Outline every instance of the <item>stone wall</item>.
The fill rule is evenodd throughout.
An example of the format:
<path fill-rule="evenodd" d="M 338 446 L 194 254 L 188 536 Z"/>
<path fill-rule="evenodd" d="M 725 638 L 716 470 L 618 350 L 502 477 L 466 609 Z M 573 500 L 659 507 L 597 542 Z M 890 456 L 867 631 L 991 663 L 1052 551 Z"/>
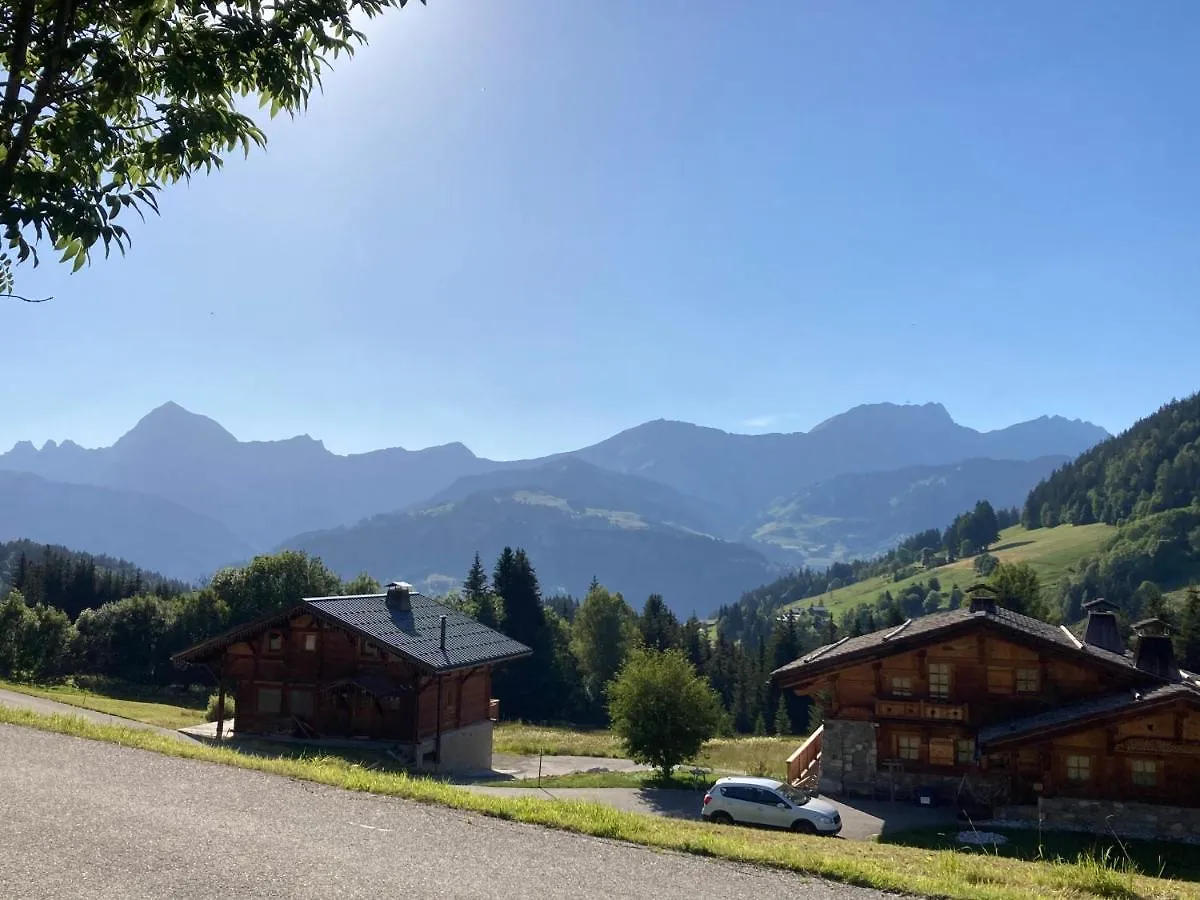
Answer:
<path fill-rule="evenodd" d="M 818 789 L 822 794 L 874 795 L 877 764 L 876 739 L 876 728 L 873 723 L 857 721 L 832 719 L 825 721 L 822 739 L 820 777 Z"/>
<path fill-rule="evenodd" d="M 1065 798 L 1043 798 L 1036 807 L 1011 808 L 997 812 L 997 820 L 1033 827 L 1039 823 L 1046 830 L 1077 831 L 1093 833 L 1116 833 L 1124 837 L 1173 840 L 1200 844 L 1200 809 L 1141 803 Z"/>
<path fill-rule="evenodd" d="M 988 776 L 982 773 L 973 773 L 965 777 L 961 774 L 895 771 L 880 768 L 878 762 L 876 725 L 870 722 L 832 719 L 824 722 L 818 792 L 828 795 L 856 796 L 899 801 L 913 801 L 920 790 L 932 788 L 937 805 L 952 804 L 961 796 L 986 804 L 1007 802 L 1008 780 L 1005 776 Z"/>

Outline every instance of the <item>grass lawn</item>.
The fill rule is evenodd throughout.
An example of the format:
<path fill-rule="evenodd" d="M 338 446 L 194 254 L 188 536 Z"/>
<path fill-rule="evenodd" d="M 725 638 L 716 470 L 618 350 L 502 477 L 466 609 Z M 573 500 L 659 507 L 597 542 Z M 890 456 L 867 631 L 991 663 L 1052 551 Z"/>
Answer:
<path fill-rule="evenodd" d="M 501 723 L 494 729 L 494 752 L 524 755 L 562 755 L 625 758 L 627 753 L 618 737 L 608 730 L 576 730 L 563 727 L 532 726 L 519 723 Z M 709 768 L 715 771 L 783 778 L 786 773 L 786 759 L 804 740 L 803 736 L 787 737 L 759 737 L 719 738 L 705 744 L 698 757 L 688 764 Z"/>
<path fill-rule="evenodd" d="M 693 777 L 688 774 L 677 774 L 666 780 L 659 779 L 656 772 L 580 772 L 566 775 L 541 777 L 540 782 L 535 778 L 488 781 L 479 783 L 489 786 L 524 788 L 601 788 L 663 789 L 703 791 L 714 781 L 716 776 Z"/>
<path fill-rule="evenodd" d="M 1002 531 L 1000 541 L 988 550 L 1001 561 L 1009 563 L 1026 562 L 1035 570 L 1047 595 L 1055 597 L 1057 586 L 1082 556 L 1096 555 L 1117 532 L 1117 527 L 1103 524 L 1081 525 L 1029 531 L 1018 525 Z M 942 591 L 947 594 L 955 584 L 964 589 L 979 579 L 973 570 L 973 559 L 966 559 L 895 582 L 884 576 L 879 576 L 841 588 L 822 598 L 807 598 L 791 605 L 795 607 L 806 607 L 820 600 L 836 615 L 860 603 L 872 604 L 885 589 L 897 595 L 910 585 L 936 575 L 940 581 Z"/>
<path fill-rule="evenodd" d="M 494 752 L 522 755 L 550 755 L 587 756 L 611 758 L 624 758 L 625 752 L 619 739 L 611 731 L 603 729 L 573 729 L 562 727 L 537 726 L 516 722 L 502 722 L 494 728 L 493 747 Z"/>
<path fill-rule="evenodd" d="M 447 806 L 488 816 L 668 850 L 772 867 L 895 892 L 969 900 L 1024 900 L 1030 896 L 1064 898 L 1200 898 L 1200 886 L 1125 871 L 1091 857 L 1062 862 L 1028 861 L 979 853 L 931 850 L 921 846 L 852 842 L 780 832 L 772 832 L 626 812 L 589 802 L 544 800 L 532 792 L 529 797 L 499 797 L 481 794 L 431 779 L 374 771 L 334 758 L 284 758 L 244 754 L 229 748 L 186 742 L 142 730 L 91 723 L 73 716 L 48 716 L 0 706 L 0 724 L 23 726 L 165 754 L 315 782 L 335 787 Z"/>
<path fill-rule="evenodd" d="M 177 729 L 204 722 L 208 694 L 131 685 L 108 681 L 98 683 L 91 689 L 72 683 L 40 685 L 0 680 L 0 688 L 22 693 L 170 729 Z"/>
<path fill-rule="evenodd" d="M 1081 856 L 1130 862 L 1140 871 L 1148 874 L 1186 881 L 1200 881 L 1200 854 L 1195 846 L 1178 843 L 1121 839 L 1112 835 L 1102 836 L 1065 832 L 1038 832 L 1032 829 L 988 828 L 988 832 L 1003 834 L 1007 839 L 1006 843 L 965 850 L 960 852 L 981 853 L 1023 860 L 1074 860 Z M 915 830 L 880 836 L 881 842 L 895 845 L 940 850 L 963 846 L 956 841 L 957 834 L 966 828 L 948 828 L 944 827 Z"/>

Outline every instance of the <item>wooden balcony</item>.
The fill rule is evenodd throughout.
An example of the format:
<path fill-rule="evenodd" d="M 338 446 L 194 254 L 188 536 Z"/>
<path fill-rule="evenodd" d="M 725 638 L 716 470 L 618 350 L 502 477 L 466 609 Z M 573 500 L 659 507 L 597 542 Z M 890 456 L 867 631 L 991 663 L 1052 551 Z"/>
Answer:
<path fill-rule="evenodd" d="M 964 722 L 968 721 L 968 704 L 904 698 L 902 699 L 878 699 L 875 704 L 875 718 L 899 719 L 929 721 Z"/>
<path fill-rule="evenodd" d="M 823 724 L 811 734 L 801 746 L 787 758 L 787 774 L 788 782 L 797 786 L 810 786 L 814 788 L 819 777 L 822 748 Z"/>

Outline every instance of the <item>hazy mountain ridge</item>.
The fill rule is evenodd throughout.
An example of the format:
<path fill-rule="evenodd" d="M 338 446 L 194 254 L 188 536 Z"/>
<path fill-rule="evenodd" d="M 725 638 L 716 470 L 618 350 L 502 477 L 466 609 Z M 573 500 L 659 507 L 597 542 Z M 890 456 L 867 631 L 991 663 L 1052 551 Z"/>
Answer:
<path fill-rule="evenodd" d="M 1076 455 L 1107 434 L 1095 425 L 1050 416 L 987 433 L 957 425 L 941 405 L 864 405 L 824 421 L 808 433 L 748 435 L 666 420 L 648 422 L 581 450 L 530 460 L 498 461 L 479 458 L 460 442 L 418 450 L 393 448 L 340 456 L 306 434 L 281 441 L 240 442 L 217 422 L 169 403 L 149 413 L 111 447 L 90 450 L 68 440 L 38 448 L 24 441 L 0 457 L 0 469 L 28 472 L 65 485 L 83 485 L 158 498 L 197 513 L 206 525 L 159 525 L 157 535 L 176 535 L 165 541 L 146 538 L 115 546 L 75 542 L 65 520 L 57 531 L 50 519 L 37 520 L 40 539 L 119 554 L 173 574 L 181 572 L 170 541 L 219 548 L 216 537 L 192 538 L 189 528 L 204 536 L 213 519 L 234 536 L 236 558 L 286 544 L 296 546 L 395 511 L 450 506 L 446 521 L 458 523 L 459 530 L 433 529 L 420 543 L 430 562 L 412 561 L 419 571 L 457 577 L 476 548 L 483 552 L 491 539 L 542 547 L 548 558 L 534 560 L 564 586 L 595 574 L 622 590 L 616 572 L 626 572 L 632 584 L 650 583 L 662 569 L 631 543 L 635 535 L 654 535 L 651 546 L 675 542 L 674 564 L 704 567 L 711 545 L 689 542 L 705 534 L 749 543 L 736 551 L 724 544 L 716 557 L 751 579 L 738 589 L 756 584 L 767 556 L 784 563 L 801 562 L 804 556 L 752 538 L 767 519 L 807 489 L 838 477 L 891 471 L 915 465 L 945 465 L 1002 452 L 1016 459 Z M 394 544 L 387 577 L 399 576 L 410 551 Z M 842 549 L 873 542 L 848 526 Z M 359 563 L 345 556 L 345 571 L 369 568 L 366 548 Z M 396 540 L 406 540 L 414 525 L 400 517 Z M 577 535 L 595 541 L 591 564 Z M 207 549 L 182 564 L 209 559 Z M 940 518 L 913 527 L 944 526 Z M 970 488 L 988 497 L 986 484 Z M 350 552 L 333 540 L 337 553 Z"/>
<path fill-rule="evenodd" d="M 620 510 L 601 510 L 541 491 L 495 488 L 420 510 L 376 516 L 352 526 L 299 535 L 280 545 L 316 554 L 346 578 L 365 570 L 383 581 L 402 576 L 427 590 L 442 591 L 457 586 L 476 549 L 487 560 L 494 559 L 505 545 L 525 547 L 534 562 L 544 593 L 566 591 L 581 597 L 594 575 L 623 592 L 636 603 L 652 592 L 664 593 L 669 605 L 683 616 L 695 611 L 707 614 L 716 597 L 738 595 L 745 587 L 773 577 L 780 570 L 754 549 L 651 520 Z"/>
<path fill-rule="evenodd" d="M 750 531 L 749 539 L 797 552 L 816 566 L 854 558 L 869 558 L 889 550 L 907 536 L 940 523 L 948 524 L 954 517 L 984 498 L 997 508 L 1021 507 L 1031 487 L 1071 459 L 1061 455 L 1028 460 L 971 459 L 942 466 L 914 466 L 890 471 L 842 474 L 774 502 Z"/>
<path fill-rule="evenodd" d="M 192 582 L 224 565 L 249 558 L 255 551 L 217 521 L 171 501 L 152 495 L 93 486 L 50 481 L 32 474 L 0 471 L 0 542 L 28 539 L 39 543 L 61 545 L 77 551 L 131 560 L 170 577 Z"/>

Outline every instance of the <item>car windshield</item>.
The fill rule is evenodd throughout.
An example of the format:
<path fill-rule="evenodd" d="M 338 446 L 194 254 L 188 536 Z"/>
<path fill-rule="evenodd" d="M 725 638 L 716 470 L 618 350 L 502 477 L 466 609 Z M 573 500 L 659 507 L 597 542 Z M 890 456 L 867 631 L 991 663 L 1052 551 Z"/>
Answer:
<path fill-rule="evenodd" d="M 810 800 L 810 795 L 803 791 L 787 785 L 781 785 L 778 792 L 796 806 L 802 806 Z"/>

